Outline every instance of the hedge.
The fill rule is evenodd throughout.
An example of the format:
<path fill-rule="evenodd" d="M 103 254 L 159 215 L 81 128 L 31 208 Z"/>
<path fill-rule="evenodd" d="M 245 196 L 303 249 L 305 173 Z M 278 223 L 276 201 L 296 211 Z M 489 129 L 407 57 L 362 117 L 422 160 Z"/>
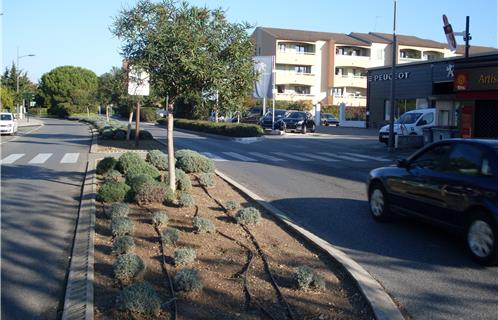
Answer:
<path fill-rule="evenodd" d="M 174 126 L 177 128 L 208 133 L 221 135 L 233 137 L 255 137 L 264 135 L 264 130 L 260 126 L 253 124 L 241 124 L 237 123 L 215 122 L 199 120 L 175 119 L 174 122 Z M 163 125 L 167 125 L 167 119 L 159 119 L 158 123 Z"/>

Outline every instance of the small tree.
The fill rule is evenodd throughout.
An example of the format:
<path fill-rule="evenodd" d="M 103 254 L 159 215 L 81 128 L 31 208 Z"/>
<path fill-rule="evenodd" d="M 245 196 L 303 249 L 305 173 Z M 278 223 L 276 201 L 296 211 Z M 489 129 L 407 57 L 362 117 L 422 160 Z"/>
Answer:
<path fill-rule="evenodd" d="M 149 0 L 140 0 L 134 8 L 121 10 L 110 30 L 123 41 L 122 55 L 135 66 L 144 70 L 150 75 L 151 84 L 159 94 L 167 100 L 168 116 L 167 136 L 168 148 L 169 184 L 171 189 L 175 190 L 173 131 L 173 114 L 175 102 L 177 98 L 195 91 L 205 95 L 211 95 L 216 92 L 220 92 L 220 97 L 228 105 L 236 106 L 250 90 L 254 76 L 252 66 L 253 47 L 247 32 L 250 27 L 247 23 L 231 23 L 226 20 L 224 11 L 219 9 L 211 10 L 190 5 L 186 2 L 177 3 L 173 0 L 165 0 L 155 3 Z"/>

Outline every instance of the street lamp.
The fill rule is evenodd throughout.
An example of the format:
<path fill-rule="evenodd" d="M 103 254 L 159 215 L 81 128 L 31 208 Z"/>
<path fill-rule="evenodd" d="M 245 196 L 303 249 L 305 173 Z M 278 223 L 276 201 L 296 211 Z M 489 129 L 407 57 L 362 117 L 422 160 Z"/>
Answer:
<path fill-rule="evenodd" d="M 19 60 L 22 58 L 35 56 L 35 54 L 19 55 L 19 48 L 17 48 L 17 54 L 16 73 L 17 71 L 16 80 L 16 90 L 17 96 L 19 93 L 19 79 L 20 75 Z M 19 116 L 21 120 L 22 118 L 23 110 L 20 109 L 18 104 Z M 24 108 L 24 105 L 21 107 Z"/>

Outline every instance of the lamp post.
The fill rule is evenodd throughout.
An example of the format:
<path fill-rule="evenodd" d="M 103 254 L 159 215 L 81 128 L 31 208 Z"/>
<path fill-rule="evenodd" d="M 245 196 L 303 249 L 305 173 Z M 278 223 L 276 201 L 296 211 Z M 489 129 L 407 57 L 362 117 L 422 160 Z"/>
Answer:
<path fill-rule="evenodd" d="M 392 41 L 392 65 L 391 86 L 390 109 L 389 131 L 388 150 L 389 152 L 393 152 L 395 147 L 394 123 L 395 101 L 395 79 L 397 56 L 397 51 L 396 28 L 397 3 L 397 0 L 394 0 L 393 38 Z"/>
<path fill-rule="evenodd" d="M 19 92 L 19 79 L 20 75 L 19 60 L 22 58 L 27 57 L 31 57 L 35 56 L 35 54 L 19 55 L 19 48 L 17 48 L 17 57 L 16 66 L 17 70 L 16 71 L 16 93 L 18 96 Z M 24 102 L 22 108 L 21 108 L 20 109 L 18 104 L 19 116 L 21 120 L 22 118 L 23 110 L 21 109 L 24 108 Z"/>

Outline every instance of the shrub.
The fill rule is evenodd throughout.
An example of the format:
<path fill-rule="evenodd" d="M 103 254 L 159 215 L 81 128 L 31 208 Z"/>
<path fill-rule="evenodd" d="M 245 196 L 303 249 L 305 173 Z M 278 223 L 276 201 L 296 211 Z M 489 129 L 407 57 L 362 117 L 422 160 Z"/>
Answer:
<path fill-rule="evenodd" d="M 168 215 L 164 212 L 162 211 L 158 211 L 160 212 L 155 212 L 152 217 L 153 225 L 158 227 L 161 226 L 167 225 L 169 219 Z"/>
<path fill-rule="evenodd" d="M 139 132 L 139 136 L 140 140 L 152 140 L 153 138 L 152 134 L 149 132 L 145 130 L 140 130 Z M 135 129 L 131 129 L 130 132 L 131 132 L 130 136 L 134 138 L 136 130 Z"/>
<path fill-rule="evenodd" d="M 161 301 L 158 294 L 156 292 L 148 283 L 143 282 L 132 284 L 124 288 L 120 295 L 121 305 L 122 308 L 136 314 L 141 314 L 149 317 L 153 316 L 156 317 L 160 314 L 161 306 Z"/>
<path fill-rule="evenodd" d="M 146 175 L 151 177 L 154 179 L 158 179 L 160 176 L 160 172 L 153 166 L 147 163 L 143 162 L 143 163 L 130 166 L 127 171 L 126 177 L 127 181 L 129 181 L 134 177 L 140 175 Z"/>
<path fill-rule="evenodd" d="M 202 283 L 198 274 L 198 271 L 194 269 L 183 269 L 178 271 L 174 277 L 174 286 L 176 291 L 181 291 L 188 292 L 197 291 L 202 289 Z"/>
<path fill-rule="evenodd" d="M 116 237 L 119 236 L 132 235 L 133 233 L 134 228 L 133 223 L 129 218 L 121 217 L 123 218 L 117 218 L 113 219 L 111 223 L 111 227 L 112 235 Z"/>
<path fill-rule="evenodd" d="M 157 120 L 158 118 L 158 116 L 156 112 L 156 108 L 150 107 L 144 107 L 140 109 L 140 120 L 146 122 L 153 122 Z"/>
<path fill-rule="evenodd" d="M 204 173 L 200 175 L 199 179 L 200 183 L 202 186 L 207 188 L 214 187 L 215 183 L 215 175 L 212 173 Z"/>
<path fill-rule="evenodd" d="M 117 140 L 124 140 L 126 139 L 127 131 L 122 129 L 116 129 L 115 131 L 114 129 L 114 134 L 112 138 L 112 139 Z"/>
<path fill-rule="evenodd" d="M 130 253 L 118 256 L 113 266 L 114 270 L 114 277 L 123 284 L 128 284 L 132 282 L 142 275 L 145 270 L 145 265 L 142 259 L 138 256 Z"/>
<path fill-rule="evenodd" d="M 145 163 L 145 162 L 138 154 L 130 152 L 127 152 L 123 154 L 118 158 L 118 162 L 116 166 L 117 170 L 124 174 L 127 174 L 130 167 L 138 165 Z"/>
<path fill-rule="evenodd" d="M 152 150 L 147 153 L 146 157 L 146 161 L 158 169 L 163 171 L 168 170 L 168 160 L 167 155 L 162 152 L 159 150 Z"/>
<path fill-rule="evenodd" d="M 114 135 L 112 128 L 108 127 L 107 127 L 103 129 L 101 133 L 101 139 L 108 140 L 112 139 Z"/>
<path fill-rule="evenodd" d="M 164 200 L 168 190 L 168 186 L 163 183 L 156 181 L 146 182 L 137 187 L 137 188 L 134 192 L 134 197 L 135 201 L 139 204 L 156 203 L 162 203 Z"/>
<path fill-rule="evenodd" d="M 237 223 L 244 225 L 248 225 L 257 224 L 261 219 L 261 214 L 258 209 L 251 207 L 247 208 L 246 208 L 239 210 L 235 216 Z"/>
<path fill-rule="evenodd" d="M 264 131 L 259 125 L 253 124 L 245 124 L 233 123 L 219 122 L 219 123 L 207 121 L 196 120 L 178 119 L 174 119 L 174 126 L 177 128 L 181 128 L 189 130 L 197 131 L 228 136 L 235 137 L 255 137 L 264 135 Z M 165 121 L 161 121 L 160 123 L 165 123 Z"/>
<path fill-rule="evenodd" d="M 214 233 L 216 229 L 215 225 L 214 224 L 211 220 L 204 218 L 202 218 L 197 216 L 193 218 L 192 223 L 194 228 L 196 232 L 201 233 Z"/>
<path fill-rule="evenodd" d="M 127 254 L 133 252 L 135 245 L 133 238 L 134 237 L 128 236 L 117 236 L 113 241 L 113 250 L 112 248 L 113 253 L 120 255 L 123 254 Z"/>
<path fill-rule="evenodd" d="M 225 205 L 226 209 L 230 211 L 236 210 L 240 208 L 240 204 L 237 201 L 233 200 L 228 200 Z"/>
<path fill-rule="evenodd" d="M 210 159 L 194 151 L 190 150 L 182 149 L 184 150 L 179 150 L 175 153 L 175 157 L 177 160 L 176 164 L 177 168 L 181 169 L 187 173 L 199 173 L 203 172 L 205 173 L 210 172 L 214 172 L 215 167 L 214 162 Z"/>
<path fill-rule="evenodd" d="M 191 181 L 189 175 L 186 174 L 183 170 L 179 169 L 175 169 L 175 174 L 176 184 L 177 190 L 182 191 L 190 191 L 192 187 Z M 164 180 L 169 186 L 169 172 L 166 172 L 164 176 Z"/>
<path fill-rule="evenodd" d="M 194 199 L 192 197 L 189 193 L 183 192 L 179 195 L 178 200 L 178 205 L 181 207 L 190 207 L 194 205 L 195 203 Z"/>
<path fill-rule="evenodd" d="M 107 181 L 103 183 L 98 192 L 97 199 L 101 201 L 108 202 L 123 202 L 126 196 L 130 189 L 130 187 L 124 183 L 120 182 Z"/>
<path fill-rule="evenodd" d="M 117 160 L 113 157 L 107 157 L 103 159 L 97 164 L 96 171 L 96 173 L 101 175 L 113 170 L 117 163 Z"/>
<path fill-rule="evenodd" d="M 161 237 L 163 242 L 168 245 L 176 245 L 177 241 L 178 243 L 179 235 L 179 230 L 175 228 L 168 228 L 164 230 L 163 231 Z"/>
<path fill-rule="evenodd" d="M 130 177 L 127 181 L 127 182 L 130 187 L 132 192 L 135 193 L 137 189 L 141 187 L 143 184 L 147 183 L 151 183 L 155 181 L 151 176 L 142 174 L 143 175 L 138 175 Z"/>
<path fill-rule="evenodd" d="M 194 262 L 196 258 L 196 253 L 194 249 L 189 247 L 186 247 L 182 248 L 176 249 L 173 255 L 174 264 L 177 266 L 185 265 Z"/>
<path fill-rule="evenodd" d="M 169 184 L 167 187 L 167 191 L 165 196 L 164 201 L 167 204 L 172 204 L 176 201 L 177 197 L 177 193 L 170 188 L 169 189 Z"/>
<path fill-rule="evenodd" d="M 113 203 L 107 213 L 108 218 L 113 218 L 111 219 L 117 218 L 128 217 L 130 210 L 128 205 L 124 203 L 122 203 L 116 202 L 118 203 Z"/>
<path fill-rule="evenodd" d="M 307 291 L 308 290 L 325 290 L 325 282 L 323 278 L 319 275 L 311 268 L 307 266 L 299 266 L 294 272 L 293 277 L 298 289 Z"/>
<path fill-rule="evenodd" d="M 104 177 L 104 181 L 119 182 L 123 182 L 124 179 L 123 178 L 120 172 L 116 170 L 111 170 L 106 173 Z"/>

